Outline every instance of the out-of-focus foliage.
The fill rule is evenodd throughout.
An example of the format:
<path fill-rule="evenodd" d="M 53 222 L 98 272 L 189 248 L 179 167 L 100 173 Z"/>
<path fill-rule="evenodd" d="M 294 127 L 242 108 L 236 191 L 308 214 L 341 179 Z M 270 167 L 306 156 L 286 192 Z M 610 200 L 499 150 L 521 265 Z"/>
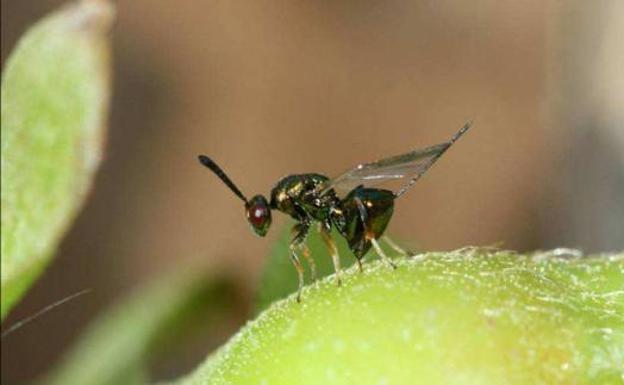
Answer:
<path fill-rule="evenodd" d="M 473 384 L 499 384 L 502 378 L 509 384 L 621 384 L 624 370 L 624 255 L 602 256 L 570 260 L 519 255 L 511 252 L 468 249 L 449 253 L 426 253 L 400 262 L 396 271 L 378 262 L 370 263 L 362 275 L 353 267 L 345 275 L 342 287 L 337 287 L 331 277 L 304 289 L 302 304 L 298 304 L 292 296 L 273 305 L 242 330 L 192 374 L 176 383 L 181 384 L 299 384 L 413 384 L 415 380 L 428 384 L 468 383 Z"/>
<path fill-rule="evenodd" d="M 1 204 L 2 208 L 1 273 L 1 313 L 3 318 L 42 271 L 82 204 L 101 158 L 109 90 L 109 47 L 107 35 L 114 11 L 109 3 L 98 1 L 84 1 L 65 8 L 47 17 L 30 29 L 20 41 L 6 64 L 2 77 L 1 99 L 2 187 Z"/>
<path fill-rule="evenodd" d="M 198 328 L 198 322 L 210 322 L 223 313 L 232 311 L 232 305 L 238 302 L 234 294 L 236 289 L 233 281 L 224 274 L 195 267 L 185 267 L 138 289 L 135 293 L 106 312 L 91 325 L 63 361 L 41 384 L 58 385 L 70 384 L 93 385 L 141 384 L 147 381 L 146 362 L 156 350 L 160 350 L 170 339 Z"/>

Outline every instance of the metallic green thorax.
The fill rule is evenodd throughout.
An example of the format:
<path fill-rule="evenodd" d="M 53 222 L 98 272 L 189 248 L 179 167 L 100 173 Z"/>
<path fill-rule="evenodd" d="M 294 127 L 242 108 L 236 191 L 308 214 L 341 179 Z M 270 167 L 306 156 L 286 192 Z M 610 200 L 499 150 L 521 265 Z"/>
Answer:
<path fill-rule="evenodd" d="M 314 221 L 326 222 L 328 218 L 330 203 L 337 200 L 334 193 L 325 194 L 322 198 L 316 192 L 316 188 L 328 180 L 328 177 L 318 174 L 299 174 L 287 176 L 281 179 L 272 190 L 270 202 L 271 207 L 289 215 L 299 222 L 305 222 L 309 224 Z"/>
<path fill-rule="evenodd" d="M 395 195 L 389 190 L 359 187 L 355 188 L 343 199 L 339 199 L 333 190 L 326 191 L 320 194 L 317 187 L 328 181 L 328 177 L 318 174 L 300 174 L 288 176 L 280 180 L 271 192 L 270 207 L 276 209 L 291 216 L 300 223 L 299 233 L 294 235 L 302 243 L 312 222 L 320 222 L 329 231 L 333 225 L 346 239 L 350 248 L 358 260 L 362 258 L 371 247 L 371 239 L 377 239 L 383 234 L 393 213 Z"/>

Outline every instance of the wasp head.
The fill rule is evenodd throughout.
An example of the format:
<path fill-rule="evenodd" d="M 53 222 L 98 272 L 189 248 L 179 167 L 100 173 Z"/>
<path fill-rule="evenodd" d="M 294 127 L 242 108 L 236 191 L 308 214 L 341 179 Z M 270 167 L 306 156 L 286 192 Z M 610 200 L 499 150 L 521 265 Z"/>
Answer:
<path fill-rule="evenodd" d="M 256 234 L 262 237 L 266 235 L 271 224 L 271 213 L 269 204 L 265 197 L 261 195 L 256 195 L 246 202 L 245 207 L 247 220 Z"/>
<path fill-rule="evenodd" d="M 233 193 L 244 202 L 247 219 L 255 233 L 260 236 L 264 237 L 268 231 L 271 223 L 271 217 L 270 206 L 265 197 L 261 195 L 257 195 L 248 200 L 244 195 L 219 166 L 210 158 L 204 155 L 199 155 L 198 158 L 201 164 L 208 168 L 228 186 Z"/>

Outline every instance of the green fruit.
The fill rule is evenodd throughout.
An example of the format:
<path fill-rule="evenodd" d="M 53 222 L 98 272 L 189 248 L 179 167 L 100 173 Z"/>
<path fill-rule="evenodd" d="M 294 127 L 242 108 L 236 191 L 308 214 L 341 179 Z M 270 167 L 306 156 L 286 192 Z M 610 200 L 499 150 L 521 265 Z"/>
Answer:
<path fill-rule="evenodd" d="M 573 259 L 539 258 L 519 255 L 511 252 L 466 249 L 449 253 L 428 253 L 400 261 L 396 271 L 378 262 L 368 264 L 363 275 L 352 268 L 345 274 L 341 288 L 329 277 L 303 290 L 303 303 L 297 304 L 292 297 L 274 304 L 244 328 L 203 365 L 178 384 L 359 384 L 532 384 L 624 384 L 624 255 Z"/>

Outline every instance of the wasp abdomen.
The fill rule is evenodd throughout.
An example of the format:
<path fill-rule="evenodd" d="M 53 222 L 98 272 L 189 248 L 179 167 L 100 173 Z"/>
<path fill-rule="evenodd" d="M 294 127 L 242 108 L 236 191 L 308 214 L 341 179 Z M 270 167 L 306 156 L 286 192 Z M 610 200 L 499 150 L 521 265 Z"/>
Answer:
<path fill-rule="evenodd" d="M 382 236 L 392 216 L 393 212 L 395 196 L 393 192 L 388 190 L 358 187 L 353 190 L 341 201 L 342 221 L 341 227 L 338 220 L 332 219 L 335 225 L 348 242 L 350 248 L 358 259 L 361 259 L 371 247 L 371 239 L 377 239 Z"/>

